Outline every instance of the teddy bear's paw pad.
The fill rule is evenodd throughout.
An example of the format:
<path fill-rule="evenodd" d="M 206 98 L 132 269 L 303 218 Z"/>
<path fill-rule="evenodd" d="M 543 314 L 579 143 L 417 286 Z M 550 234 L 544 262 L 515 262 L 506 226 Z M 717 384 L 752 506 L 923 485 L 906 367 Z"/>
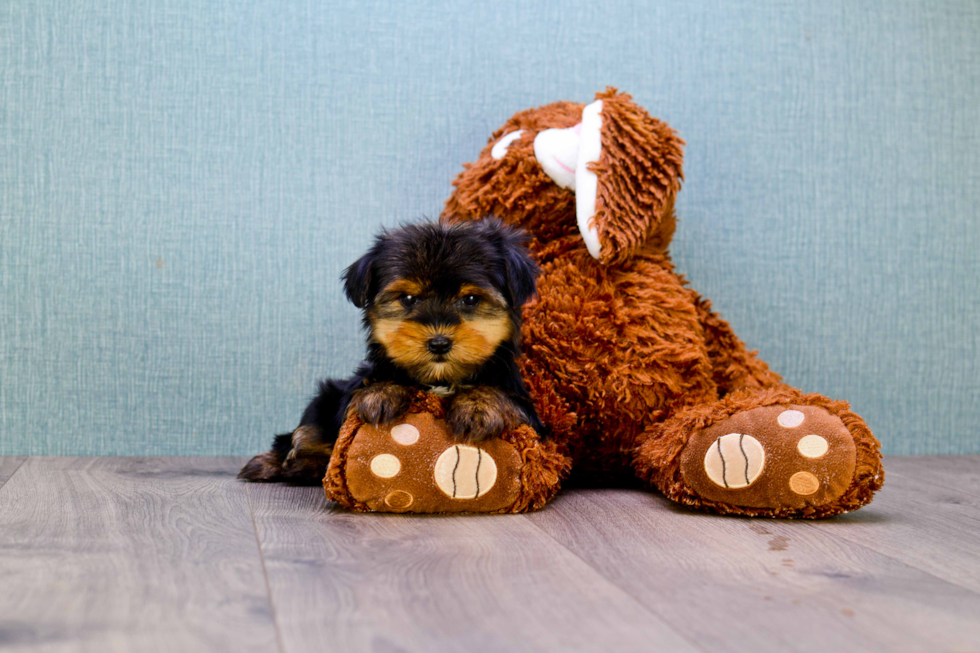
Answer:
<path fill-rule="evenodd" d="M 681 454 L 681 473 L 691 490 L 704 499 L 745 507 L 780 509 L 824 505 L 839 498 L 851 483 L 855 470 L 856 449 L 852 436 L 839 418 L 819 406 L 784 405 L 755 408 L 738 413 L 695 434 Z"/>
<path fill-rule="evenodd" d="M 347 453 L 346 474 L 348 489 L 352 497 L 372 510 L 383 512 L 494 512 L 514 504 L 520 492 L 522 460 L 513 445 L 501 438 L 481 442 L 479 447 L 455 442 L 445 421 L 436 419 L 430 413 L 410 413 L 391 426 L 360 425 Z"/>
<path fill-rule="evenodd" d="M 386 454 L 380 454 L 372 458 L 370 465 L 371 472 L 377 477 L 382 478 L 391 478 L 397 475 L 401 469 L 401 462 L 395 455 L 384 453 Z"/>
<path fill-rule="evenodd" d="M 436 461 L 435 468 L 436 484 L 443 493 L 453 499 L 473 499 L 482 496 L 492 489 L 497 479 L 497 468 L 492 456 L 475 446 L 457 444 L 445 450 Z"/>
<path fill-rule="evenodd" d="M 758 478 L 764 468 L 765 458 L 765 451 L 760 442 L 750 435 L 731 433 L 716 439 L 708 449 L 704 459 L 704 468 L 709 478 L 717 485 L 727 488 L 740 488 L 749 486 Z"/>
<path fill-rule="evenodd" d="M 403 490 L 395 490 L 386 495 L 384 501 L 385 505 L 395 511 L 404 511 L 409 509 L 414 502 L 414 497 L 409 493 Z"/>

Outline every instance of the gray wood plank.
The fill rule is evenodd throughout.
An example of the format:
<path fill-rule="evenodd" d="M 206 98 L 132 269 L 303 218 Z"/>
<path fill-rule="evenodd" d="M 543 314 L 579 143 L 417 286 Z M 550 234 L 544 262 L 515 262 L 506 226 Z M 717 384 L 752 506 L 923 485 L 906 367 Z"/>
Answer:
<path fill-rule="evenodd" d="M 668 622 L 692 635 L 698 644 L 712 651 L 916 651 L 963 650 L 980 643 L 980 596 L 908 565 L 837 537 L 845 524 L 831 531 L 818 523 L 747 519 L 700 514 L 677 506 L 658 495 L 632 490 L 569 491 L 559 496 L 550 509 L 531 515 L 528 519 Z M 872 508 L 867 508 L 869 528 L 881 525 Z"/>
<path fill-rule="evenodd" d="M 455 651 L 608 651 L 612 650 L 687 651 L 698 650 L 632 598 L 530 524 L 524 516 L 426 516 L 354 514 L 332 508 L 318 488 L 294 488 L 272 485 L 251 485 L 249 490 L 285 653 L 322 651 L 327 643 L 335 651 Z"/>
<path fill-rule="evenodd" d="M 921 478 L 928 475 L 924 469 L 919 471 L 913 464 L 899 472 L 886 470 L 886 484 L 869 507 L 819 524 L 823 530 L 926 571 L 936 577 L 980 593 L 980 495 L 949 488 Z M 957 479 L 966 477 L 966 472 L 954 471 L 947 474 L 950 486 L 958 486 Z"/>
<path fill-rule="evenodd" d="M 31 457 L 0 491 L 0 649 L 15 651 L 153 652 L 158 651 L 268 651 L 277 649 L 275 629 L 245 488 L 233 478 L 244 459 L 170 458 L 43 458 Z"/>
<path fill-rule="evenodd" d="M 0 456 L 0 488 L 2 488 L 9 478 L 13 475 L 26 459 L 26 456 Z"/>
<path fill-rule="evenodd" d="M 969 494 L 980 495 L 980 455 L 966 455 L 962 456 L 915 456 L 889 457 L 885 458 L 886 482 L 894 475 L 912 478 Z"/>

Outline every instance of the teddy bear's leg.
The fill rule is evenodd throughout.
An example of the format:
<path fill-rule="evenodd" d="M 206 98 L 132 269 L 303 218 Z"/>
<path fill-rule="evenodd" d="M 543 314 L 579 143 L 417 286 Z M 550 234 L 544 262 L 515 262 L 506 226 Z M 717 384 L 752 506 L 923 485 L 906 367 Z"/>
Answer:
<path fill-rule="evenodd" d="M 884 480 L 879 444 L 861 418 L 849 410 L 848 404 L 815 394 L 804 394 L 792 388 L 779 387 L 762 390 L 745 389 L 730 394 L 721 400 L 683 409 L 662 423 L 651 428 L 636 450 L 635 465 L 638 475 L 657 486 L 667 497 L 684 504 L 717 512 L 756 516 L 818 518 L 849 512 L 869 502 Z"/>
<path fill-rule="evenodd" d="M 757 351 L 749 351 L 727 322 L 711 309 L 711 305 L 709 301 L 701 297 L 695 291 L 690 290 L 704 336 L 706 349 L 711 363 L 713 379 L 720 397 L 744 388 L 760 389 L 780 387 L 787 388 L 778 374 L 771 370 L 765 362 L 757 357 Z"/>

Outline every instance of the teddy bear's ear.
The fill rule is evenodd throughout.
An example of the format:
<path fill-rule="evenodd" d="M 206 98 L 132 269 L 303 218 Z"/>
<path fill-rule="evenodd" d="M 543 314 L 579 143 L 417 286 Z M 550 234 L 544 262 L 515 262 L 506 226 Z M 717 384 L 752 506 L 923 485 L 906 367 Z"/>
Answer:
<path fill-rule="evenodd" d="M 578 158 L 575 175 L 576 213 L 579 227 L 591 254 L 606 265 L 628 259 L 643 244 L 666 248 L 673 234 L 675 224 L 673 205 L 682 180 L 683 142 L 669 125 L 652 117 L 628 96 L 610 87 L 583 110 Z"/>

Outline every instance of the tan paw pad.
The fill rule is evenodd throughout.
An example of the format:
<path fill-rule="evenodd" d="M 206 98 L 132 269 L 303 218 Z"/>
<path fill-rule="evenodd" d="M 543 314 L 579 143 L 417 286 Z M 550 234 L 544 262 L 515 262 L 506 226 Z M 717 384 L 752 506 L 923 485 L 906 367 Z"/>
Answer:
<path fill-rule="evenodd" d="M 807 496 L 813 494 L 819 489 L 820 485 L 819 481 L 815 475 L 809 472 L 798 472 L 792 475 L 789 480 L 789 487 L 795 493 L 802 496 Z"/>
<path fill-rule="evenodd" d="M 765 452 L 758 440 L 749 435 L 731 433 L 718 438 L 709 448 L 705 455 L 704 462 L 705 472 L 712 482 L 719 486 L 733 489 L 746 487 L 752 484 L 762 472 L 765 461 Z"/>
<path fill-rule="evenodd" d="M 394 510 L 406 510 L 414 503 L 414 496 L 408 492 L 401 490 L 396 490 L 389 493 L 384 500 L 385 505 L 386 505 Z"/>
<path fill-rule="evenodd" d="M 410 424 L 404 423 L 392 427 L 390 433 L 393 440 L 399 444 L 405 446 L 409 446 L 417 443 L 420 437 L 420 432 L 416 427 Z"/>
<path fill-rule="evenodd" d="M 375 476 L 382 478 L 391 478 L 397 475 L 401 469 L 401 461 L 394 455 L 385 453 L 377 455 L 371 460 L 370 469 Z"/>
<path fill-rule="evenodd" d="M 436 484 L 443 493 L 454 499 L 474 499 L 488 492 L 496 482 L 497 468 L 494 460 L 490 455 L 478 447 L 467 445 L 454 445 L 443 452 L 436 461 L 434 472 Z"/>
<path fill-rule="evenodd" d="M 811 434 L 803 437 L 797 444 L 797 450 L 803 457 L 814 459 L 822 457 L 827 453 L 829 446 L 828 441 L 821 436 L 815 434 Z"/>
<path fill-rule="evenodd" d="M 785 428 L 796 428 L 804 422 L 805 418 L 804 413 L 798 410 L 791 409 L 782 411 L 777 418 L 779 425 Z"/>

